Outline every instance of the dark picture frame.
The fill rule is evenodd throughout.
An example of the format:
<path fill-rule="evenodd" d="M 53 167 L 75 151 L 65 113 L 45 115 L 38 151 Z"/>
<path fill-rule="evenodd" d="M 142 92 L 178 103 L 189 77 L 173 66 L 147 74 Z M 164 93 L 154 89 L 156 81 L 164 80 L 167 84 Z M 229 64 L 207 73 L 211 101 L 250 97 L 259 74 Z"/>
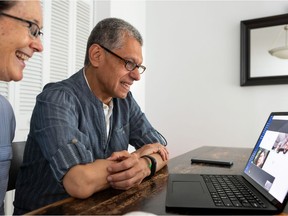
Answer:
<path fill-rule="evenodd" d="M 276 76 L 272 75 L 266 76 L 259 76 L 255 77 L 251 76 L 251 31 L 257 29 L 276 26 L 280 25 L 284 25 L 288 24 L 288 14 L 279 15 L 267 17 L 248 20 L 244 20 L 240 22 L 241 31 L 240 40 L 240 46 L 241 44 L 240 51 L 240 86 L 250 86 L 261 85 L 284 84 L 288 84 L 288 71 L 286 75 L 282 75 Z"/>

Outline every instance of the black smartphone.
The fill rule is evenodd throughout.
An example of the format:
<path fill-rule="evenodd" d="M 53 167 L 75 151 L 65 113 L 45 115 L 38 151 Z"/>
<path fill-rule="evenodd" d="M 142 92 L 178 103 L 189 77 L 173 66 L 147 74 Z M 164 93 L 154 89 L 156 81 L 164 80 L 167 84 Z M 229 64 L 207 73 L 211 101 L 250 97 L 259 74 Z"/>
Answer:
<path fill-rule="evenodd" d="M 206 159 L 192 158 L 191 161 L 191 163 L 200 163 L 207 164 L 216 165 L 227 166 L 231 166 L 233 165 L 233 161 L 222 160 Z"/>

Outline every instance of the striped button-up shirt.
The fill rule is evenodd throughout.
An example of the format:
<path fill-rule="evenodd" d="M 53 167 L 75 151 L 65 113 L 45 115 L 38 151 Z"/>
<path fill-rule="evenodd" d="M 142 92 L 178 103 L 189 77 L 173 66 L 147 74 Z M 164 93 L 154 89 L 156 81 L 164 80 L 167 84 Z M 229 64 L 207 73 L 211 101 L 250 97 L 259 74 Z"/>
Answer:
<path fill-rule="evenodd" d="M 43 206 L 64 198 L 68 196 L 61 183 L 63 177 L 70 168 L 78 164 L 83 164 L 90 163 L 98 159 L 104 159 L 110 156 L 114 152 L 128 149 L 128 143 L 137 149 L 146 144 L 159 142 L 164 144 L 163 140 L 159 134 L 151 125 L 130 92 L 125 99 L 113 98 L 113 110 L 110 120 L 110 128 L 108 137 L 103 107 L 103 103 L 92 93 L 87 84 L 81 70 L 66 80 L 52 84 L 48 84 L 37 98 L 36 104 L 32 115 L 29 135 L 27 140 L 23 163 L 16 186 L 16 192 L 14 205 L 16 214 L 21 214 Z"/>

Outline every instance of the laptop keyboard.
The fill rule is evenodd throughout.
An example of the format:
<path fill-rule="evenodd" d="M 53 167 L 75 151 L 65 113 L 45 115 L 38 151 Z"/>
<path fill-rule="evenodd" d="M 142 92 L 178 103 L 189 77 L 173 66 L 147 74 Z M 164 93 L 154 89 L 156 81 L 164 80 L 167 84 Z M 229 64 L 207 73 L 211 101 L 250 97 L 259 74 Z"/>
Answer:
<path fill-rule="evenodd" d="M 215 205 L 221 207 L 225 206 L 230 207 L 241 207 L 262 208 L 266 208 L 265 204 L 248 188 L 235 176 L 229 175 L 202 175 L 203 178 L 208 188 Z"/>

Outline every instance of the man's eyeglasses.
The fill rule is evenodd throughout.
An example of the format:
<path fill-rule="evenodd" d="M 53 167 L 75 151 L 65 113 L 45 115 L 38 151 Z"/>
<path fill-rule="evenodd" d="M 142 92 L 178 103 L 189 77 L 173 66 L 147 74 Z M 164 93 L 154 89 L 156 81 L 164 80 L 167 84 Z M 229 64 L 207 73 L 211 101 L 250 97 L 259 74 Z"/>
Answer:
<path fill-rule="evenodd" d="M 16 20 L 24 22 L 28 24 L 28 27 L 30 35 L 34 38 L 36 38 L 41 35 L 43 35 L 43 33 L 41 31 L 39 26 L 35 23 L 28 20 L 27 20 L 17 17 L 4 13 L 0 13 L 0 15 L 2 15 Z"/>
<path fill-rule="evenodd" d="M 137 67 L 139 72 L 141 74 L 143 74 L 146 69 L 146 67 L 142 65 L 139 65 L 131 61 L 125 59 L 121 57 L 107 48 L 99 44 L 102 48 L 111 54 L 115 56 L 125 62 L 125 67 L 128 71 L 132 71 L 136 69 Z"/>

